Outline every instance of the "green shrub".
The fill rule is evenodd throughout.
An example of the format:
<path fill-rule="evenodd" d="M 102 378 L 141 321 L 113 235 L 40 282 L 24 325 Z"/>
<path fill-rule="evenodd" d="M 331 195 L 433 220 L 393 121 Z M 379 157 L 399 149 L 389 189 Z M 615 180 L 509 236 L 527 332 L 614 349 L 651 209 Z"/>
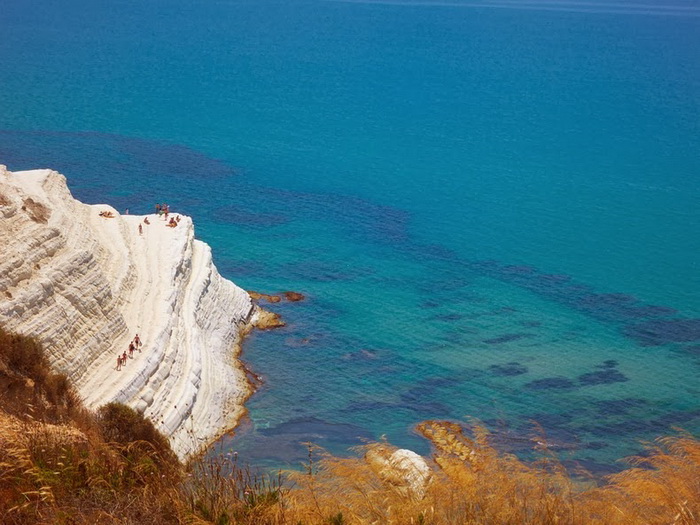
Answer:
<path fill-rule="evenodd" d="M 100 407 L 97 412 L 97 421 L 105 441 L 123 446 L 127 456 L 131 456 L 133 459 L 149 451 L 154 454 L 146 454 L 153 459 L 159 467 L 179 465 L 179 461 L 173 452 L 168 441 L 154 426 L 152 422 L 136 411 L 121 403 L 113 402 Z M 142 465 L 145 469 L 148 463 L 145 458 L 141 458 Z"/>
<path fill-rule="evenodd" d="M 0 328 L 0 358 L 11 371 L 28 377 L 35 381 L 40 380 L 43 382 L 43 378 L 49 370 L 48 365 L 44 356 L 41 344 L 33 338 L 8 332 Z"/>
<path fill-rule="evenodd" d="M 58 423 L 69 420 L 87 420 L 81 413 L 83 410 L 79 399 L 66 375 L 53 372 L 44 354 L 42 345 L 32 337 L 10 333 L 0 327 L 0 395 L 3 400 L 3 410 L 24 419 L 30 416 L 34 420 L 52 423 Z M 83 429 L 86 425 L 80 425 Z"/>

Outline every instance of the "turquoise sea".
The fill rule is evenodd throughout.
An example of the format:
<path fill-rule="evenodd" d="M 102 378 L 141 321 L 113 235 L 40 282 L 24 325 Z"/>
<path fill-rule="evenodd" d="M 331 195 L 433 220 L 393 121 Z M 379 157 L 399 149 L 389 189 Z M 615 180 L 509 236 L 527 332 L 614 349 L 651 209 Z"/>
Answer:
<path fill-rule="evenodd" d="M 614 0 L 354 1 L 192 0 L 1 0 L 0 9 L 0 162 L 15 170 L 50 167 L 65 173 L 76 198 L 145 214 L 159 201 L 194 218 L 198 237 L 211 244 L 220 273 L 251 291 L 302 291 L 307 301 L 269 305 L 289 322 L 283 330 L 254 334 L 245 345 L 244 360 L 263 380 L 238 431 L 218 444 L 255 465 L 296 465 L 307 456 L 302 442 L 313 441 L 339 454 L 364 440 L 386 436 L 392 443 L 428 454 L 428 445 L 412 431 L 420 420 L 477 418 L 489 426 L 502 449 L 527 454 L 537 421 L 562 457 L 603 473 L 615 468 L 615 459 L 640 451 L 642 442 L 681 428 L 700 434 L 700 2 L 688 0 L 669 3 Z"/>

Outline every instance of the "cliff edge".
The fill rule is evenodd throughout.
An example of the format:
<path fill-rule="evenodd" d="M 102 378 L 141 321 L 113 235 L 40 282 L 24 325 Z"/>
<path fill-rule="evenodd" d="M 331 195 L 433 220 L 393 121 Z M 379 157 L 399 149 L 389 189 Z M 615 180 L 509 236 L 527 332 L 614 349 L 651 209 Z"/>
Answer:
<path fill-rule="evenodd" d="M 70 377 L 87 406 L 93 408 L 113 400 L 127 404 L 150 418 L 159 430 L 169 437 L 174 451 L 182 458 L 202 448 L 237 422 L 250 389 L 237 358 L 241 333 L 257 316 L 257 309 L 247 292 L 220 276 L 212 262 L 211 249 L 204 243 L 195 239 L 192 220 L 184 215 L 174 228 L 157 215 L 141 216 L 122 215 L 107 205 L 86 205 L 72 198 L 64 176 L 52 170 L 12 172 L 0 165 L 0 325 L 7 329 L 37 338 L 44 346 L 52 367 Z M 117 356 L 124 353 L 137 332 L 143 345 L 117 370 Z"/>

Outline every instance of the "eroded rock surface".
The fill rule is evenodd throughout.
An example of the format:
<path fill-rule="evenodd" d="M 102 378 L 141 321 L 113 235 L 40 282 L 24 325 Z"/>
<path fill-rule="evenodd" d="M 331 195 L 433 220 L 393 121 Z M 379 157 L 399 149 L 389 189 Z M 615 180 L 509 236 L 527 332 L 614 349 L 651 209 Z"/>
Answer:
<path fill-rule="evenodd" d="M 112 401 L 121 401 L 146 414 L 169 439 L 180 458 L 196 451 L 236 423 L 250 389 L 235 353 L 242 329 L 257 320 L 257 309 L 247 292 L 220 276 L 212 261 L 210 247 L 194 238 L 193 222 L 185 215 L 174 228 L 155 215 L 143 216 L 121 215 L 108 205 L 88 206 L 72 198 L 64 176 L 48 169 L 13 173 L 0 165 L 0 324 L 8 329 L 40 339 L 53 367 L 69 376 L 90 408 Z M 116 356 L 125 352 L 137 332 L 144 346 L 117 372 Z M 113 218 L 100 217 L 99 211 L 112 211 Z"/>

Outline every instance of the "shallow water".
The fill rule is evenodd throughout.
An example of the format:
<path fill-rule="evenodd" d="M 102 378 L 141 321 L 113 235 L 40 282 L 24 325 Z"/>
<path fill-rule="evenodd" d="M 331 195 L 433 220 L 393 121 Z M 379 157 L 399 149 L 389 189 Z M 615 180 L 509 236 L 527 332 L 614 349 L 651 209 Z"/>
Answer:
<path fill-rule="evenodd" d="M 243 357 L 265 382 L 249 402 L 250 418 L 223 445 L 257 465 L 296 464 L 307 456 L 303 441 L 314 441 L 340 454 L 363 440 L 381 437 L 426 454 L 428 445 L 411 431 L 416 422 L 431 418 L 479 418 L 495 430 L 504 449 L 526 451 L 537 420 L 561 454 L 600 470 L 675 426 L 700 431 L 697 378 L 700 350 L 700 206 L 700 156 L 700 22 L 689 3 L 677 13 L 630 13 L 599 1 L 600 9 L 523 10 L 426 3 L 270 2 L 65 2 L 60 5 L 34 0 L 7 8 L 0 50 L 0 161 L 13 170 L 50 166 L 66 174 L 75 197 L 145 214 L 158 201 L 194 217 L 198 236 L 210 244 L 221 273 L 246 288 L 262 291 L 297 290 L 309 296 L 305 302 L 270 305 L 289 322 L 283 330 L 252 335 Z"/>

